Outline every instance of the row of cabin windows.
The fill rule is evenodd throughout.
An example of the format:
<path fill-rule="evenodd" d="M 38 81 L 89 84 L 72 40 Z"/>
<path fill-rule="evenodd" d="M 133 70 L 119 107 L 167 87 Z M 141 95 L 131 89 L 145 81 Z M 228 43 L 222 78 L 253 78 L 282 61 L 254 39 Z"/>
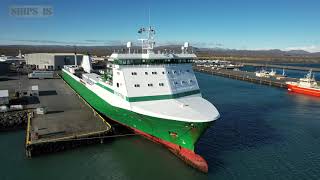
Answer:
<path fill-rule="evenodd" d="M 154 72 L 151 73 L 154 75 L 156 75 L 158 73 L 154 71 Z M 148 75 L 148 72 L 145 72 L 145 75 Z M 165 73 L 163 72 L 162 72 L 163 74 Z"/>
<path fill-rule="evenodd" d="M 154 84 L 150 83 L 146 85 L 148 85 L 148 87 L 153 87 L 153 85 Z M 134 87 L 140 87 L 140 84 L 134 84 Z M 159 86 L 164 86 L 164 83 L 159 83 Z"/>
<path fill-rule="evenodd" d="M 181 85 L 183 85 L 187 84 L 187 81 L 181 81 Z M 193 84 L 194 81 L 193 80 L 189 80 L 189 84 Z M 178 85 L 179 83 L 175 81 L 174 84 L 174 85 Z"/>
<path fill-rule="evenodd" d="M 178 71 L 175 70 L 171 72 L 174 74 L 179 73 L 179 74 L 184 72 L 180 70 Z M 130 74 L 134 75 L 137 75 L 137 72 L 133 72 Z M 152 74 L 155 75 L 158 73 L 155 71 L 153 71 Z M 145 75 L 148 75 L 148 72 L 145 72 Z M 186 72 L 190 72 L 190 70 L 186 70 Z M 162 70 L 162 74 L 165 74 L 164 70 L 163 72 Z M 170 74 L 170 71 L 168 71 L 168 74 Z"/>
<path fill-rule="evenodd" d="M 180 74 L 184 72 L 180 70 L 179 71 L 173 70 L 172 73 L 174 74 L 178 74 L 176 73 Z M 189 68 L 187 71 L 186 69 L 186 72 L 190 72 Z M 170 74 L 170 71 L 168 71 L 168 74 Z"/>
<path fill-rule="evenodd" d="M 181 81 L 182 86 L 183 85 L 187 84 L 187 81 Z M 153 85 L 154 84 L 150 83 L 146 85 L 148 85 L 148 87 L 153 87 Z M 140 84 L 134 84 L 134 87 L 140 87 Z M 189 80 L 189 82 L 191 85 L 194 81 L 193 80 Z M 164 83 L 159 83 L 159 86 L 164 86 Z M 175 81 L 174 84 L 174 85 L 178 85 L 179 83 Z"/>

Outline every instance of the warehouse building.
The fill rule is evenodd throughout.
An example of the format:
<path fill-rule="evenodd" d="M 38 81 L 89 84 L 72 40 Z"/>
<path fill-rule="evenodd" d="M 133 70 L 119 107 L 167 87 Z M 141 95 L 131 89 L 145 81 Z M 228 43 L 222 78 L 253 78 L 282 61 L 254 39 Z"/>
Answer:
<path fill-rule="evenodd" d="M 8 90 L 0 90 L 0 105 L 5 105 L 9 104 L 9 95 Z"/>
<path fill-rule="evenodd" d="M 31 65 L 33 65 L 37 68 L 35 69 L 50 70 L 58 70 L 62 68 L 63 68 L 64 65 L 74 65 L 75 63 L 75 57 L 74 53 L 32 53 L 30 54 L 26 54 L 25 56 L 26 64 Z M 83 55 L 81 54 L 77 54 L 77 65 L 79 65 L 81 64 Z"/>

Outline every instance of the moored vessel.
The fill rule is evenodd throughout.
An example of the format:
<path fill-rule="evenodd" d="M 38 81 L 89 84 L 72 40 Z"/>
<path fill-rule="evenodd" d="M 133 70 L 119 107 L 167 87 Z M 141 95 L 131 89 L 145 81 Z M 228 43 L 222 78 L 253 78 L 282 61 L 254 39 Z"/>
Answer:
<path fill-rule="evenodd" d="M 270 77 L 269 72 L 263 69 L 255 72 L 255 76 L 260 77 L 264 77 L 269 78 Z"/>
<path fill-rule="evenodd" d="M 185 43 L 182 47 L 182 52 L 177 54 L 165 52 L 154 53 L 153 49 L 155 44 L 154 39 L 155 30 L 152 27 L 139 29 L 139 33 L 147 33 L 147 39 L 140 39 L 142 42 L 142 53 L 131 53 L 132 42 L 127 42 L 128 52 L 122 53 L 113 53 L 108 60 L 107 68 L 103 71 L 95 71 L 91 65 L 91 60 L 89 56 L 84 56 L 80 67 L 77 62 L 73 65 L 65 66 L 62 71 L 62 78 L 93 107 L 98 111 L 112 120 L 117 122 L 132 129 L 137 133 L 155 142 L 162 144 L 179 157 L 190 165 L 204 172 L 208 172 L 208 166 L 204 158 L 194 152 L 195 146 L 198 140 L 201 136 L 212 123 L 220 117 L 219 113 L 215 107 L 208 101 L 202 98 L 198 84 L 194 73 L 192 69 L 192 62 L 197 56 L 189 51 L 189 43 Z"/>
<path fill-rule="evenodd" d="M 276 76 L 276 70 L 275 72 L 272 68 L 271 71 L 267 71 L 263 69 L 259 70 L 261 71 L 256 71 L 255 74 L 257 77 L 262 77 L 269 78 L 271 75 L 271 77 Z"/>
<path fill-rule="evenodd" d="M 300 78 L 298 82 L 286 82 L 288 90 L 294 92 L 309 95 L 316 96 L 320 97 L 320 85 L 319 87 L 314 77 L 314 75 L 312 72 L 312 70 L 309 71 L 309 72 L 304 78 Z"/>

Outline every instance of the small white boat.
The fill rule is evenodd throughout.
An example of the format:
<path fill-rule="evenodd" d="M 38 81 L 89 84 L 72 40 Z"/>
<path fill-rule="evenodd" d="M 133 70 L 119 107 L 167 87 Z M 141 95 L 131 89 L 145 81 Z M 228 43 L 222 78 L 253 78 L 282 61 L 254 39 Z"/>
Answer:
<path fill-rule="evenodd" d="M 269 78 L 270 77 L 269 72 L 263 69 L 259 71 L 254 72 L 256 73 L 254 74 L 258 77 L 265 77 Z"/>
<path fill-rule="evenodd" d="M 276 70 L 275 72 L 272 68 L 271 71 L 269 73 L 270 76 L 275 76 L 276 74 Z"/>

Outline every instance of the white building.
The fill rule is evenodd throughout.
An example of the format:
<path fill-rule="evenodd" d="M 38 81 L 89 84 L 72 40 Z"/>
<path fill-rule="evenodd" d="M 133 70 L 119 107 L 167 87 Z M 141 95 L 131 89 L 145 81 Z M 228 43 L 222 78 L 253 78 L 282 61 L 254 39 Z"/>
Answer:
<path fill-rule="evenodd" d="M 53 70 L 58 70 L 62 68 L 63 68 L 64 65 L 74 65 L 75 63 L 75 57 L 74 53 L 33 53 L 29 54 L 25 54 L 26 64 L 31 65 L 35 65 L 36 67 L 36 69 Z M 81 64 L 83 55 L 81 54 L 77 54 L 77 65 L 79 65 Z"/>
<path fill-rule="evenodd" d="M 4 105 L 9 104 L 9 95 L 8 90 L 0 90 L 0 105 Z"/>
<path fill-rule="evenodd" d="M 31 87 L 31 92 L 33 96 L 39 96 L 39 89 L 38 85 L 34 85 L 32 86 Z"/>

